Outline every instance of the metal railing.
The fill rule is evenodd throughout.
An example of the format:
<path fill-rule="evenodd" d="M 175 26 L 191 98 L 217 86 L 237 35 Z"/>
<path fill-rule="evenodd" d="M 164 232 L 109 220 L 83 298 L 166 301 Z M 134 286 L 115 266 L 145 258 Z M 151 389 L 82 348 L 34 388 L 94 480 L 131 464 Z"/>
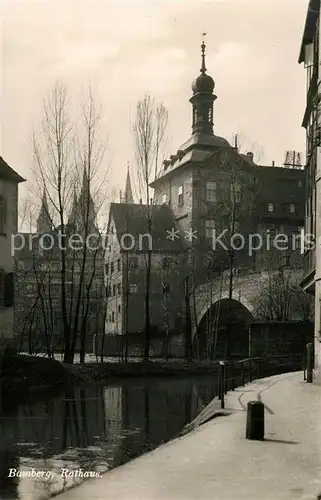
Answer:
<path fill-rule="evenodd" d="M 306 370 L 306 358 L 305 349 L 302 354 L 281 355 L 265 357 L 252 357 L 234 361 L 219 361 L 218 393 L 218 397 L 221 401 L 221 408 L 225 409 L 225 396 L 228 391 L 233 391 L 237 388 L 258 379 L 289 372 L 303 370 L 304 374 L 304 380 L 306 380 L 305 376 Z"/>

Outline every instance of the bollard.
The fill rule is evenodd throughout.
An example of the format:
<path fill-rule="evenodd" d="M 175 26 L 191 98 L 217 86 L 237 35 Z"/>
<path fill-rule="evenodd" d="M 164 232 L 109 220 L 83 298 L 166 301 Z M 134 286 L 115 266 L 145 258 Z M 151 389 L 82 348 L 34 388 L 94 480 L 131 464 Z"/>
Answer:
<path fill-rule="evenodd" d="M 306 377 L 307 383 L 312 383 L 313 381 L 313 345 L 312 343 L 308 343 L 306 347 L 306 353 L 307 357 L 306 368 L 307 373 Z"/>
<path fill-rule="evenodd" d="M 250 401 L 247 406 L 247 414 L 246 437 L 247 439 L 256 440 L 264 440 L 264 404 L 259 401 Z"/>

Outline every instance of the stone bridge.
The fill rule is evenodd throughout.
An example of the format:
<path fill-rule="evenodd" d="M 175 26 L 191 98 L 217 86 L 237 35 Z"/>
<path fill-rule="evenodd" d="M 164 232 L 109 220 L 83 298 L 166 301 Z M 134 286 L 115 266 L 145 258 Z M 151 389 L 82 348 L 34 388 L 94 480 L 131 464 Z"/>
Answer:
<path fill-rule="evenodd" d="M 195 294 L 195 299 L 192 299 L 191 307 L 192 315 L 193 337 L 194 337 L 201 322 L 213 305 L 220 303 L 229 302 L 229 275 L 225 274 L 224 278 L 219 278 L 211 283 L 206 283 L 197 287 Z M 233 291 L 232 296 L 233 304 L 248 315 L 248 317 L 255 317 L 256 302 L 271 273 L 262 271 L 260 272 L 247 272 L 246 274 L 233 277 Z M 301 274 L 301 270 L 291 270 L 291 281 L 299 278 Z M 280 271 L 274 271 L 275 276 Z"/>

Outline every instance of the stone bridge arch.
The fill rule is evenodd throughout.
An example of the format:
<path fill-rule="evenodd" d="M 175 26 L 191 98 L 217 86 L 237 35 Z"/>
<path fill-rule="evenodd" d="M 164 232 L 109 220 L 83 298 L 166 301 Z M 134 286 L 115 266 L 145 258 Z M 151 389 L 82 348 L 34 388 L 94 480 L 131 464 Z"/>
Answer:
<path fill-rule="evenodd" d="M 218 335 L 217 331 L 221 331 L 221 337 L 228 331 L 228 335 L 234 335 L 243 339 L 241 343 L 240 338 L 236 339 L 239 345 L 243 343 L 247 355 L 246 346 L 248 346 L 249 327 L 249 323 L 255 319 L 257 300 L 261 293 L 264 286 L 271 277 L 271 273 L 263 271 L 259 273 L 249 272 L 245 275 L 233 277 L 233 290 L 230 308 L 227 314 L 227 304 L 230 302 L 229 297 L 229 277 L 226 275 L 223 280 L 219 279 L 212 284 L 206 283 L 197 287 L 194 295 L 191 299 L 192 325 L 192 336 L 194 347 L 196 342 L 204 345 L 204 334 L 207 320 L 207 333 L 210 329 L 213 338 L 213 327 L 208 326 L 213 322 L 216 313 L 220 318 L 215 328 L 215 335 Z M 292 277 L 295 281 L 300 275 L 300 270 L 293 270 Z M 225 306 L 225 310 L 221 310 L 219 314 L 217 312 L 217 308 L 218 304 Z M 226 322 L 226 317 L 230 317 L 228 329 Z M 279 273 L 280 270 L 273 272 L 273 275 Z M 235 324 L 231 330 L 231 322 Z"/>
<path fill-rule="evenodd" d="M 191 310 L 193 311 L 192 318 L 192 334 L 194 339 L 198 326 L 207 312 L 212 306 L 214 304 L 229 298 L 228 275 L 222 281 L 213 283 L 206 283 L 196 288 L 195 295 L 195 301 L 192 297 Z M 245 276 L 235 277 L 233 280 L 233 285 L 232 300 L 239 303 L 253 315 L 255 311 L 255 302 L 262 289 L 263 286 L 267 279 L 266 273 L 252 273 Z"/>

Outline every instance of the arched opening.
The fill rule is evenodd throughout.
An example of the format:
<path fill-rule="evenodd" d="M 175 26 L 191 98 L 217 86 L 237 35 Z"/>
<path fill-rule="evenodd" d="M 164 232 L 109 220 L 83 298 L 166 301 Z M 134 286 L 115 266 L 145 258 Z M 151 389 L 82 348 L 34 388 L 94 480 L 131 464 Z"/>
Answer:
<path fill-rule="evenodd" d="M 193 342 L 193 351 L 198 359 L 214 360 L 232 358 L 243 358 L 247 356 L 249 351 L 249 325 L 253 318 L 249 310 L 242 304 L 236 300 L 222 299 L 212 305 L 203 316 L 200 321 Z"/>

